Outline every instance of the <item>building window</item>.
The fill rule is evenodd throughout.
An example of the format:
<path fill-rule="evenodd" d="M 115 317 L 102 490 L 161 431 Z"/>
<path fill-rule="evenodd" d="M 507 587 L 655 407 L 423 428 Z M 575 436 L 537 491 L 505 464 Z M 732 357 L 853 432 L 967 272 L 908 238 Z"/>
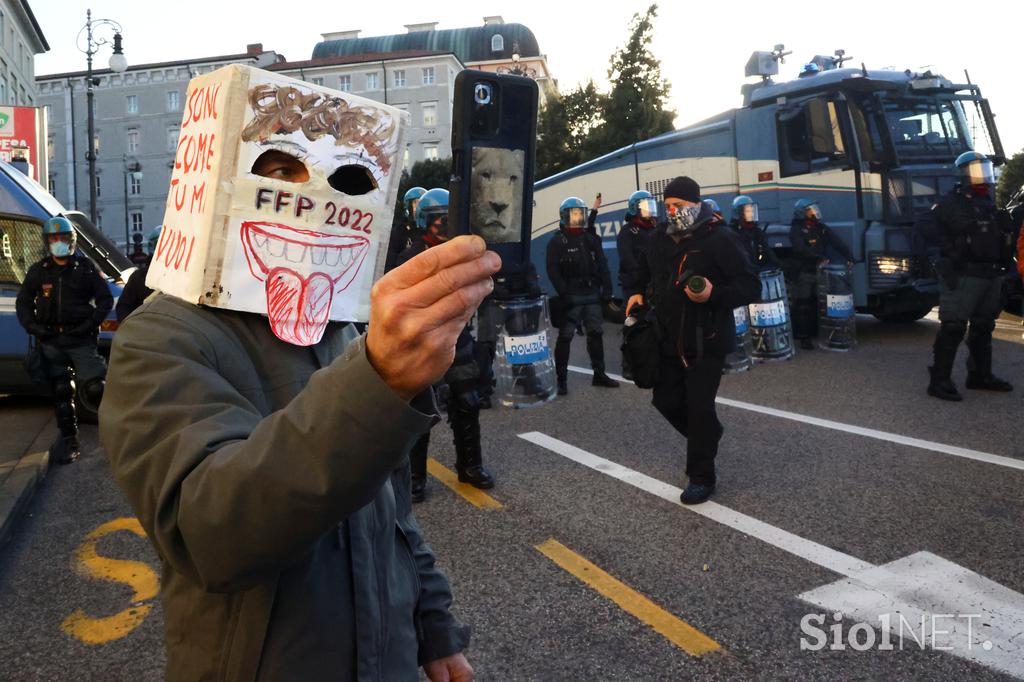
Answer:
<path fill-rule="evenodd" d="M 166 107 L 168 112 L 174 112 L 180 110 L 180 92 L 175 90 L 166 92 Z"/>
<path fill-rule="evenodd" d="M 136 196 L 142 193 L 142 172 L 133 172 L 129 174 L 130 184 L 130 195 Z"/>
<path fill-rule="evenodd" d="M 366 90 L 369 91 L 377 90 L 379 86 L 378 83 L 378 73 L 367 73 L 366 76 Z"/>
<path fill-rule="evenodd" d="M 139 147 L 139 131 L 135 127 L 127 130 L 127 153 L 132 154 L 137 154 Z"/>
<path fill-rule="evenodd" d="M 93 141 L 94 150 L 94 154 L 98 155 L 101 147 L 99 131 L 95 131 Z"/>
<path fill-rule="evenodd" d="M 405 70 L 397 70 L 393 72 L 394 83 L 394 87 L 399 88 L 406 86 L 406 75 Z"/>
<path fill-rule="evenodd" d="M 55 157 L 55 139 L 53 135 L 49 135 L 47 143 L 47 158 L 52 161 Z"/>
<path fill-rule="evenodd" d="M 167 127 L 167 149 L 170 153 L 176 151 L 179 137 L 180 130 L 179 126 L 175 125 Z"/>
<path fill-rule="evenodd" d="M 131 232 L 143 232 L 143 213 L 139 210 L 130 211 L 130 216 Z"/>
<path fill-rule="evenodd" d="M 48 178 L 48 191 L 51 195 L 55 195 L 55 188 L 56 186 L 55 175 L 51 174 Z"/>
<path fill-rule="evenodd" d="M 102 215 L 101 211 L 97 210 L 96 217 L 96 222 L 95 226 L 100 229 L 102 229 Z"/>
<path fill-rule="evenodd" d="M 427 67 L 422 69 L 422 85 L 433 85 L 435 82 L 435 71 L 434 67 Z"/>
<path fill-rule="evenodd" d="M 410 150 L 408 146 L 404 149 L 403 160 L 403 165 L 408 167 L 410 162 Z"/>
<path fill-rule="evenodd" d="M 424 144 L 424 158 L 428 160 L 438 160 L 438 145 L 435 143 Z"/>
<path fill-rule="evenodd" d="M 319 86 L 323 86 L 324 82 L 324 81 L 323 77 L 313 77 L 310 82 L 314 85 Z"/>
<path fill-rule="evenodd" d="M 491 52 L 500 52 L 504 50 L 504 42 L 502 34 L 495 34 L 491 40 Z"/>
<path fill-rule="evenodd" d="M 98 173 L 95 178 L 96 195 L 98 199 L 101 195 L 101 177 Z"/>
<path fill-rule="evenodd" d="M 134 114 L 138 113 L 138 99 L 137 95 L 127 95 L 126 98 L 126 112 L 130 114 Z"/>
<path fill-rule="evenodd" d="M 7 93 L 8 87 L 6 75 L 0 75 L 0 103 L 7 104 Z"/>
<path fill-rule="evenodd" d="M 341 91 L 348 92 L 351 90 L 351 75 L 341 75 L 339 78 L 339 88 Z"/>
<path fill-rule="evenodd" d="M 422 103 L 421 106 L 423 126 L 426 127 L 432 127 L 437 125 L 437 103 Z"/>

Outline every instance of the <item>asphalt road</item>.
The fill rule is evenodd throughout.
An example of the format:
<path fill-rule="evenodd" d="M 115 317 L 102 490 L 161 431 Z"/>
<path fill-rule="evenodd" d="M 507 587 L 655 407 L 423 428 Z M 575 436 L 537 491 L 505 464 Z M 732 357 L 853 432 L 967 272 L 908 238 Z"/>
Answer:
<path fill-rule="evenodd" d="M 997 373 L 1021 385 L 1009 395 L 967 392 L 963 404 L 947 404 L 924 396 L 933 323 L 887 326 L 859 319 L 860 347 L 846 354 L 815 351 L 723 379 L 719 414 L 727 429 L 719 455 L 718 521 L 611 476 L 622 467 L 669 486 L 683 487 L 683 442 L 649 405 L 650 394 L 627 384 L 618 389 L 594 389 L 581 371 L 570 375 L 570 395 L 538 409 L 485 411 L 483 421 L 485 460 L 499 481 L 484 510 L 434 478 L 417 515 L 453 584 L 456 614 L 475 629 L 469 656 L 481 680 L 869 679 L 990 680 L 1024 678 L 1024 662 L 1009 671 L 899 639 L 894 650 L 801 650 L 803 617 L 833 611 L 799 596 L 843 579 L 843 563 L 895 569 L 905 557 L 927 552 L 1013 592 L 1024 593 L 1024 447 L 1019 438 L 1024 405 L 1024 344 L 1014 320 L 1001 323 L 995 350 Z M 109 474 L 92 427 L 86 427 L 82 462 L 53 469 L 0 560 L 0 680 L 160 679 L 163 664 L 159 600 L 147 595 L 145 566 L 114 573 L 130 584 L 90 577 L 88 544 L 99 557 L 141 561 L 155 571 L 156 561 L 146 539 L 110 522 L 132 516 Z M 950 573 L 914 576 L 914 597 L 942 604 L 958 589 Z M 431 456 L 450 469 L 455 465 L 447 427 L 440 425 L 432 438 Z M 589 563 L 580 579 L 539 549 L 555 546 Z M 562 442 L 561 449 L 609 460 L 593 469 L 537 442 Z M 608 365 L 617 372 L 617 331 L 608 326 Z M 574 343 L 573 365 L 587 368 L 583 338 Z M 689 629 L 675 640 L 643 621 L 658 620 L 664 632 Z M 618 582 L 599 594 L 600 570 Z M 685 649 L 711 641 L 715 650 L 695 655 Z M 846 614 L 839 625 L 847 632 L 861 620 Z M 87 536 L 98 528 L 107 533 L 89 545 Z M 962 358 L 953 377 L 963 385 Z"/>

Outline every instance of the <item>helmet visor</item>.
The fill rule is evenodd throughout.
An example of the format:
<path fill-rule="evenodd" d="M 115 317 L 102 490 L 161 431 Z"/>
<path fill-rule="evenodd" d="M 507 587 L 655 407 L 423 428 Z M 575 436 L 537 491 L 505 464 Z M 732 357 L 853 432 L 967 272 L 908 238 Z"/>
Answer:
<path fill-rule="evenodd" d="M 805 215 L 807 219 L 819 221 L 822 219 L 822 213 L 820 208 L 816 204 L 812 204 L 805 209 Z"/>
<path fill-rule="evenodd" d="M 988 159 L 970 161 L 962 170 L 967 184 L 972 185 L 991 185 L 995 184 L 994 169 L 992 162 Z"/>
<path fill-rule="evenodd" d="M 759 213 L 757 204 L 747 204 L 739 207 L 739 217 L 742 222 L 753 223 L 758 222 L 759 218 Z"/>
<path fill-rule="evenodd" d="M 656 219 L 658 216 L 658 209 L 656 200 L 652 198 L 648 198 L 646 199 L 642 199 L 638 202 L 636 215 L 641 218 L 652 218 Z"/>
<path fill-rule="evenodd" d="M 587 210 L 584 208 L 574 207 L 566 209 L 565 224 L 566 227 L 572 229 L 579 229 L 586 226 L 587 218 Z"/>
<path fill-rule="evenodd" d="M 408 201 L 407 210 L 407 215 L 410 217 L 415 217 L 416 213 L 419 203 L 419 199 L 412 199 Z"/>

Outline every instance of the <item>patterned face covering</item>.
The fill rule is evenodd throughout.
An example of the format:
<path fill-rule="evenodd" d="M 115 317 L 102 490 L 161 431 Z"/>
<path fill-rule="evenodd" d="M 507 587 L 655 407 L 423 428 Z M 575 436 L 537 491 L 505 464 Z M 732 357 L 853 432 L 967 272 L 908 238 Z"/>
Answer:
<path fill-rule="evenodd" d="M 701 204 L 689 207 L 673 208 L 669 208 L 669 213 L 667 227 L 667 233 L 671 235 L 678 234 L 684 234 L 692 230 L 701 212 Z"/>

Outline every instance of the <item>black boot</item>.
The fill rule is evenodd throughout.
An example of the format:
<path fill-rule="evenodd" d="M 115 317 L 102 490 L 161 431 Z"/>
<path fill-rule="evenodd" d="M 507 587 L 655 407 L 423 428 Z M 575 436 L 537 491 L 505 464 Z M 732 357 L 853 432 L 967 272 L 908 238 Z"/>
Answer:
<path fill-rule="evenodd" d="M 410 451 L 411 493 L 411 502 L 416 503 L 424 501 L 426 493 L 426 467 L 427 455 L 429 447 L 429 432 L 422 436 L 414 445 Z"/>
<path fill-rule="evenodd" d="M 927 392 L 930 396 L 949 401 L 961 401 L 962 397 L 951 379 L 951 374 L 958 346 L 963 336 L 963 325 L 955 323 L 945 323 L 940 326 L 933 348 L 934 359 L 933 364 L 929 369 L 930 375 L 930 381 Z"/>
<path fill-rule="evenodd" d="M 491 475 L 482 465 L 482 457 L 480 437 L 479 410 L 470 408 L 466 406 L 459 406 L 452 414 L 451 426 L 453 430 L 456 453 L 456 468 L 459 481 L 481 489 L 489 489 L 494 487 L 495 482 Z"/>
<path fill-rule="evenodd" d="M 993 375 L 991 370 L 992 362 L 992 333 L 994 326 L 994 322 L 980 324 L 972 322 L 967 337 L 967 345 L 970 352 L 967 364 L 968 372 L 966 387 L 973 390 L 986 390 L 998 392 L 1009 392 L 1013 390 L 1013 386 L 1008 382 Z"/>
<path fill-rule="evenodd" d="M 556 342 L 555 354 L 555 364 L 558 389 L 558 395 L 567 395 L 567 371 L 570 352 L 571 337 L 567 338 L 559 336 Z"/>
<path fill-rule="evenodd" d="M 588 334 L 587 339 L 587 348 L 591 363 L 594 372 L 592 382 L 592 386 L 597 386 L 611 388 L 616 388 L 620 383 L 608 377 L 605 371 L 603 347 L 603 335 L 599 334 Z"/>

